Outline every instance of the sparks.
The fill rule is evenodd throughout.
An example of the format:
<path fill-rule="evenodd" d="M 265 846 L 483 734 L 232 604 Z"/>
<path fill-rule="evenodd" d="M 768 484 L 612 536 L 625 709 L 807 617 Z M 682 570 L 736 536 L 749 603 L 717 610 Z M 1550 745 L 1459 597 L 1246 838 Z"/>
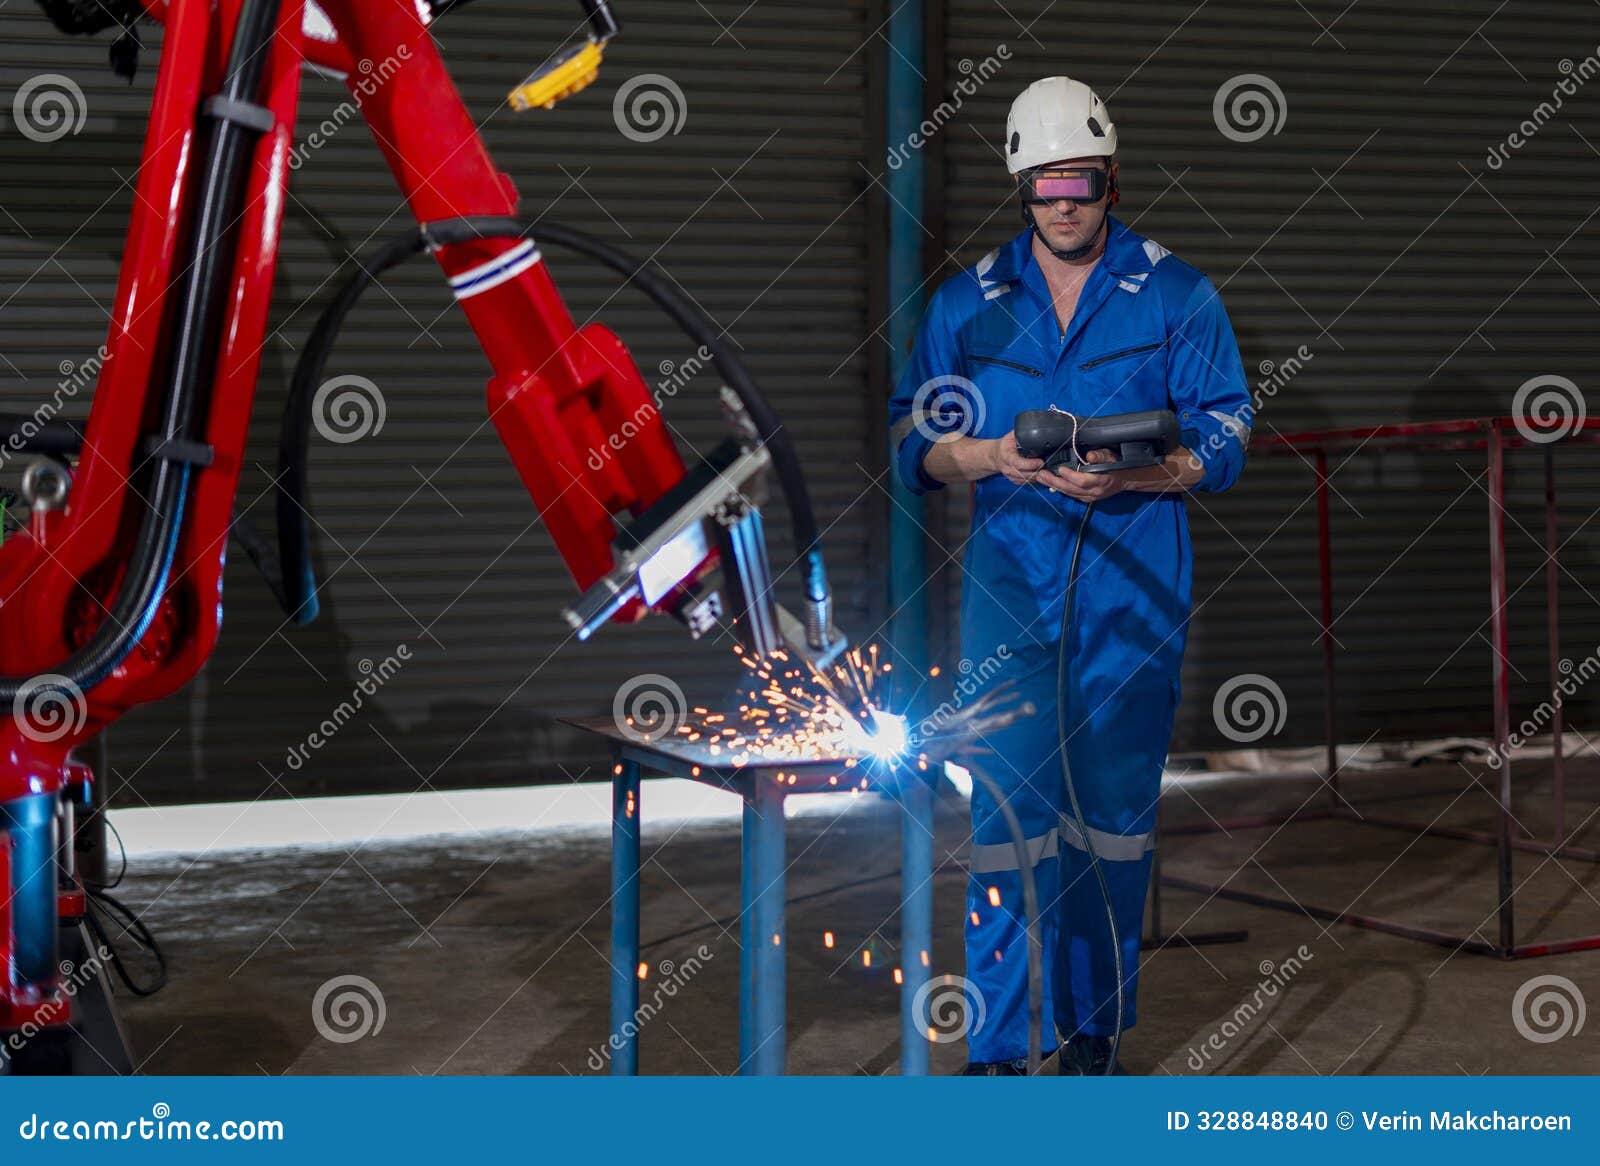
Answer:
<path fill-rule="evenodd" d="M 746 674 L 737 689 L 746 700 L 733 712 L 715 712 L 696 704 L 673 732 L 680 740 L 703 747 L 714 758 L 727 750 L 732 766 L 819 761 L 842 762 L 847 769 L 862 759 L 892 765 L 911 751 L 906 718 L 888 710 L 892 693 L 886 678 L 889 663 L 880 661 L 877 645 L 851 650 L 823 668 L 782 649 L 760 658 L 740 644 L 734 651 Z M 786 770 L 775 779 L 790 786 L 798 784 L 798 775 Z M 837 773 L 828 784 L 839 786 Z"/>
<path fill-rule="evenodd" d="M 908 730 L 903 716 L 874 709 L 868 722 L 856 722 L 845 731 L 852 753 L 864 753 L 884 762 L 890 762 L 902 756 L 908 748 Z"/>
<path fill-rule="evenodd" d="M 1034 712 L 1033 705 L 1017 700 L 1011 681 L 1002 682 L 929 730 L 931 720 L 911 729 L 916 718 L 894 700 L 893 667 L 877 644 L 853 647 L 823 667 L 782 648 L 760 657 L 743 644 L 733 647 L 744 673 L 736 688 L 739 703 L 735 711 L 719 712 L 698 705 L 665 735 L 696 747 L 716 765 L 737 769 L 823 761 L 837 770 L 809 775 L 835 789 L 849 788 L 852 795 L 871 788 L 871 778 L 893 773 L 925 773 L 940 766 L 977 739 Z M 797 788 L 801 775 L 787 769 L 774 775 L 775 783 Z"/>

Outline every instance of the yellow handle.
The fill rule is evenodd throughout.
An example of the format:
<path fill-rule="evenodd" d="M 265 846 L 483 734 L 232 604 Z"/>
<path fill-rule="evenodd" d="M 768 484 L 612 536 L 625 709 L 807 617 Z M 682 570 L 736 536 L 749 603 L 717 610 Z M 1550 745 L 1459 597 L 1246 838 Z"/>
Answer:
<path fill-rule="evenodd" d="M 592 41 L 566 51 L 508 95 L 508 104 L 517 111 L 526 111 L 537 107 L 550 109 L 559 101 L 585 88 L 596 78 L 603 54 L 602 44 Z"/>

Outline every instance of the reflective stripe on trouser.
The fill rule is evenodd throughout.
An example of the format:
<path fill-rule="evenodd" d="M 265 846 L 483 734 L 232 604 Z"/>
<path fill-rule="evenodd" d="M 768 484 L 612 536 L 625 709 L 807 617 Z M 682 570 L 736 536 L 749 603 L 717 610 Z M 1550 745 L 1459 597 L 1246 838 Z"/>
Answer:
<path fill-rule="evenodd" d="M 1020 699 L 1033 702 L 1038 711 L 981 742 L 995 752 L 973 760 L 1003 791 L 1021 822 L 1041 904 L 1044 987 L 1042 1050 L 1047 1055 L 1061 1038 L 1077 1032 L 1106 1036 L 1116 1024 L 1116 975 L 1100 888 L 1063 791 L 1058 748 L 1055 647 L 1034 646 L 1014 652 L 1002 679 L 1017 679 Z M 1068 694 L 1069 757 L 1078 798 L 1113 901 L 1124 961 L 1125 991 L 1124 1028 L 1134 1023 L 1140 935 L 1154 841 L 1155 803 L 1174 711 L 1174 693 L 1165 675 L 1136 671 L 1125 684 L 1087 693 L 1074 683 Z M 966 931 L 967 976 L 979 998 L 968 1040 L 969 1060 L 990 1062 L 1026 1056 L 1028 1016 L 1026 922 L 1017 855 L 1004 819 L 980 783 L 973 784 L 973 845 L 969 860 Z"/>

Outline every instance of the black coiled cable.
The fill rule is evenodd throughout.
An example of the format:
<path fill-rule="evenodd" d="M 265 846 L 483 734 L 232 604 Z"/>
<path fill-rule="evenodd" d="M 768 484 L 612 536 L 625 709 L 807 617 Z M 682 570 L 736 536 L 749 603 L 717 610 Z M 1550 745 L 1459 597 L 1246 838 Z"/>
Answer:
<path fill-rule="evenodd" d="M 143 997 L 153 995 L 166 985 L 168 979 L 166 955 L 153 933 L 134 910 L 108 892 L 121 884 L 127 872 L 128 864 L 125 842 L 104 809 L 98 811 L 107 830 L 116 838 L 121 858 L 119 869 L 115 877 L 104 883 L 85 880 L 86 908 L 84 922 L 97 942 L 97 951 L 103 951 L 117 977 L 132 994 Z M 107 921 L 120 926 L 123 935 L 131 935 L 137 945 L 144 949 L 155 963 L 156 971 L 151 980 L 142 982 L 133 976 L 107 929 Z"/>
<path fill-rule="evenodd" d="M 165 954 L 149 928 L 132 908 L 102 889 L 86 887 L 86 909 L 84 920 L 97 943 L 98 948 L 106 953 L 116 974 L 128 991 L 137 996 L 147 997 L 161 990 L 168 982 L 168 966 Z M 149 981 L 141 981 L 135 978 L 128 968 L 117 945 L 107 930 L 107 921 L 121 927 L 122 935 L 129 935 L 155 962 L 155 973 Z M 100 912 L 106 916 L 105 922 L 100 917 Z"/>
<path fill-rule="evenodd" d="M 384 272 L 431 248 L 488 239 L 538 236 L 538 240 L 573 249 L 616 271 L 652 299 L 688 336 L 706 349 L 719 373 L 738 396 L 772 460 L 773 469 L 787 501 L 797 549 L 806 559 L 805 586 L 808 599 L 820 602 L 829 593 L 814 509 L 793 440 L 748 371 L 706 315 L 653 270 L 651 265 L 585 233 L 558 224 L 512 216 L 471 216 L 429 223 L 381 246 L 340 288 L 319 318 L 295 368 L 280 430 L 277 519 L 284 609 L 299 624 L 309 623 L 317 614 L 316 580 L 310 550 L 307 450 L 313 421 L 314 398 L 340 327 L 365 290 Z"/>
<path fill-rule="evenodd" d="M 1096 503 L 1088 502 L 1077 529 L 1064 592 L 1057 665 L 1057 716 L 1062 778 L 1070 809 L 1088 854 L 1102 894 L 1113 947 L 1116 979 L 1116 1022 L 1105 1074 L 1114 1073 L 1125 1017 L 1124 963 L 1111 892 L 1092 842 L 1088 826 L 1076 794 L 1067 757 L 1066 693 L 1067 689 L 1067 643 L 1084 537 Z M 1029 1001 L 1027 1074 L 1037 1074 L 1041 1058 L 1043 1017 L 1041 916 L 1032 865 L 1021 823 L 1000 787 L 976 765 L 970 771 L 995 803 L 1007 826 L 1021 877 L 1028 944 L 1028 989 Z"/>
<path fill-rule="evenodd" d="M 1066 699 L 1068 672 L 1067 641 L 1077 582 L 1079 562 L 1089 522 L 1095 509 L 1095 502 L 1088 502 L 1079 523 L 1069 566 L 1067 583 L 1063 598 L 1063 607 L 1058 650 L 1058 697 L 1057 702 L 1061 768 L 1063 783 L 1070 807 L 1099 886 L 1105 908 L 1113 951 L 1116 980 L 1116 1019 L 1105 1076 L 1115 1072 L 1125 1018 L 1124 961 L 1111 893 L 1075 790 L 1067 755 Z"/>

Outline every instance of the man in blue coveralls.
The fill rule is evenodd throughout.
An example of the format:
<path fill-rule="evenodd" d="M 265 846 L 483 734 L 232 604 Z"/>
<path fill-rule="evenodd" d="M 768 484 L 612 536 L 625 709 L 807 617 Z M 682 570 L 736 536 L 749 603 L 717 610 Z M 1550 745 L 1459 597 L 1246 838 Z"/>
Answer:
<path fill-rule="evenodd" d="M 1003 150 L 1020 196 L 1024 232 L 943 284 L 930 301 L 913 354 L 889 406 L 899 477 L 917 493 L 970 482 L 974 492 L 972 527 L 964 558 L 960 648 L 965 661 L 1004 661 L 990 685 L 1012 678 L 1038 712 L 985 740 L 984 765 L 1021 821 L 1040 903 L 1044 967 L 1042 1048 L 1046 1056 L 1061 1042 L 1062 1073 L 1112 1072 L 1112 1034 L 1134 1023 L 1139 949 L 1161 775 L 1174 718 L 1190 608 L 1191 558 L 1184 494 L 1230 488 L 1241 472 L 1253 416 L 1238 348 L 1218 293 L 1204 275 L 1107 213 L 1117 199 L 1117 132 L 1102 101 L 1082 82 L 1055 77 L 1037 81 L 1014 101 Z M 1018 854 L 998 809 L 979 784 L 972 795 L 973 840 L 967 898 L 966 953 L 974 1025 L 968 1035 L 969 1075 L 1021 1074 L 1028 1044 L 1027 942 Z M 1017 413 L 1054 407 L 1083 417 L 1170 408 L 1179 416 L 1183 445 L 1155 467 L 1098 473 L 1052 472 L 1020 454 L 1012 431 Z M 1061 770 L 1057 669 L 1069 561 L 1080 534 L 1083 546 L 1065 645 L 1065 750 L 1087 831 L 1070 812 Z M 1094 860 L 1106 882 L 1116 923 L 1114 943 Z M 1120 944 L 1125 992 L 1118 1007 L 1116 949 Z"/>

